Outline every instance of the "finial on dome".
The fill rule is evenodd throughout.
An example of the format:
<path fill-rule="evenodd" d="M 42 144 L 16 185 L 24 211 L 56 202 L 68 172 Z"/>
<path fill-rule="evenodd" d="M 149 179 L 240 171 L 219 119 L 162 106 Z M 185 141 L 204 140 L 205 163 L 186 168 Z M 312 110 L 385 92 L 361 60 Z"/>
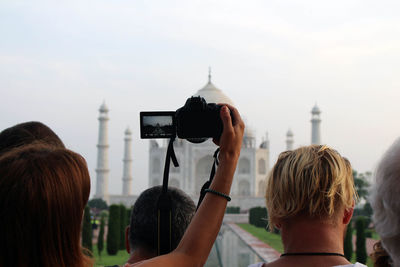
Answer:
<path fill-rule="evenodd" d="M 211 67 L 209 67 L 208 81 L 208 83 L 211 83 Z"/>
<path fill-rule="evenodd" d="M 321 112 L 316 102 L 314 106 L 312 109 L 311 113 L 314 114 L 320 114 Z"/>
<path fill-rule="evenodd" d="M 266 132 L 265 135 L 265 137 L 262 137 L 262 142 L 260 146 L 260 148 L 269 149 L 269 141 L 268 132 Z"/>
<path fill-rule="evenodd" d="M 101 106 L 100 107 L 99 111 L 102 112 L 108 112 L 108 108 L 105 102 L 105 100 L 103 100 L 103 102 Z"/>
<path fill-rule="evenodd" d="M 125 131 L 125 135 L 131 135 L 131 131 L 128 125 Z"/>

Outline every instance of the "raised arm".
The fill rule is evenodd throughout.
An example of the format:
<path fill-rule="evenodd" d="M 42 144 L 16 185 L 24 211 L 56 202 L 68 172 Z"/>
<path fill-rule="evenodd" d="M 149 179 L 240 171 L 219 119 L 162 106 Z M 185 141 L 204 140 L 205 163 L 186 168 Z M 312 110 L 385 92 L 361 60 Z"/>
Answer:
<path fill-rule="evenodd" d="M 176 249 L 171 253 L 142 262 L 133 266 L 203 266 L 206 261 L 221 226 L 227 204 L 227 200 L 223 197 L 213 194 L 207 193 L 181 241 Z M 212 183 L 211 182 L 210 189 L 229 195 L 235 170 L 240 153 L 244 129 L 244 124 L 238 111 L 233 106 L 225 105 L 221 110 L 221 118 L 224 126 L 222 135 L 219 142 L 215 141 L 220 147 L 219 160 L 219 165 Z M 230 110 L 232 114 L 232 119 L 229 111 Z"/>

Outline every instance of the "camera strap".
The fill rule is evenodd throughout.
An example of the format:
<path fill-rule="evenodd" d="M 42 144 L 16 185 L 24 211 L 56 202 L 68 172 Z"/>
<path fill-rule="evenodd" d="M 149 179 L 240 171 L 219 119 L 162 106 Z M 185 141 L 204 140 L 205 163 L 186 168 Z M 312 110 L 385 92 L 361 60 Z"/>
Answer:
<path fill-rule="evenodd" d="M 199 207 L 201 203 L 205 196 L 206 192 L 205 190 L 208 189 L 215 175 L 216 169 L 219 163 L 218 158 L 218 154 L 220 150 L 221 149 L 217 148 L 213 156 L 214 157 L 214 161 L 210 175 L 209 180 L 205 182 L 201 189 L 200 194 L 199 200 L 197 205 L 196 212 Z"/>
<path fill-rule="evenodd" d="M 167 151 L 164 170 L 162 189 L 161 193 L 158 199 L 157 206 L 157 244 L 157 251 L 158 255 L 168 254 L 172 249 L 171 238 L 172 240 L 172 206 L 171 199 L 168 192 L 169 171 L 171 158 L 175 168 L 180 166 L 179 165 L 174 151 L 173 144 L 175 137 L 170 139 Z"/>

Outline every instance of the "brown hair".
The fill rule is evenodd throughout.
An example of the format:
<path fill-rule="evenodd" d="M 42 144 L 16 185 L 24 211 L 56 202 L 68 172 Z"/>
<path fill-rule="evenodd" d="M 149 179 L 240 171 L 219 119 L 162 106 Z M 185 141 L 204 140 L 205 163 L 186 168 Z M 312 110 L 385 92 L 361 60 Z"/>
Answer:
<path fill-rule="evenodd" d="M 383 247 L 381 241 L 379 241 L 375 243 L 373 247 L 373 251 L 370 256 L 374 264 L 374 267 L 384 267 L 391 266 L 390 263 L 390 257 Z"/>
<path fill-rule="evenodd" d="M 267 182 L 266 201 L 270 226 L 272 230 L 280 220 L 290 218 L 297 215 L 304 214 L 311 217 L 327 218 L 331 218 L 339 207 L 351 208 L 356 195 L 351 166 L 348 160 L 344 158 L 336 151 L 326 146 L 316 145 L 312 145 L 299 148 L 293 151 L 287 151 L 280 154 L 276 164 L 271 171 Z"/>
<path fill-rule="evenodd" d="M 53 146 L 61 148 L 65 148 L 64 144 L 54 131 L 53 131 L 47 126 L 40 122 L 32 121 L 18 124 L 8 128 L 0 132 L 0 154 L 4 153 L 12 149 L 20 146 L 38 142 L 44 143 Z"/>
<path fill-rule="evenodd" d="M 36 144 L 16 148 L 0 157 L 0 232 L 0 266 L 88 266 L 92 264 L 92 260 L 83 254 L 80 239 L 81 227 L 83 211 L 88 199 L 90 191 L 90 179 L 86 163 L 82 156 L 69 150 Z"/>

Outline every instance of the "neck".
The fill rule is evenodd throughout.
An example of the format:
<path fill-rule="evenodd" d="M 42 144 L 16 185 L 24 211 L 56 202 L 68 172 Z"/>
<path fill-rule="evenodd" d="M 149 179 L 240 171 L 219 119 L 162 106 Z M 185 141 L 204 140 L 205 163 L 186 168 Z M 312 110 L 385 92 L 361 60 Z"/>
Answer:
<path fill-rule="evenodd" d="M 296 218 L 292 221 L 283 223 L 281 231 L 285 253 L 315 253 L 319 252 L 344 254 L 343 253 L 344 228 L 339 224 L 333 224 L 333 222 L 318 219 L 302 218 Z"/>
<path fill-rule="evenodd" d="M 157 256 L 156 253 L 150 252 L 149 251 L 142 248 L 135 248 L 135 249 L 131 251 L 130 256 L 127 262 L 131 264 L 143 261 Z"/>

